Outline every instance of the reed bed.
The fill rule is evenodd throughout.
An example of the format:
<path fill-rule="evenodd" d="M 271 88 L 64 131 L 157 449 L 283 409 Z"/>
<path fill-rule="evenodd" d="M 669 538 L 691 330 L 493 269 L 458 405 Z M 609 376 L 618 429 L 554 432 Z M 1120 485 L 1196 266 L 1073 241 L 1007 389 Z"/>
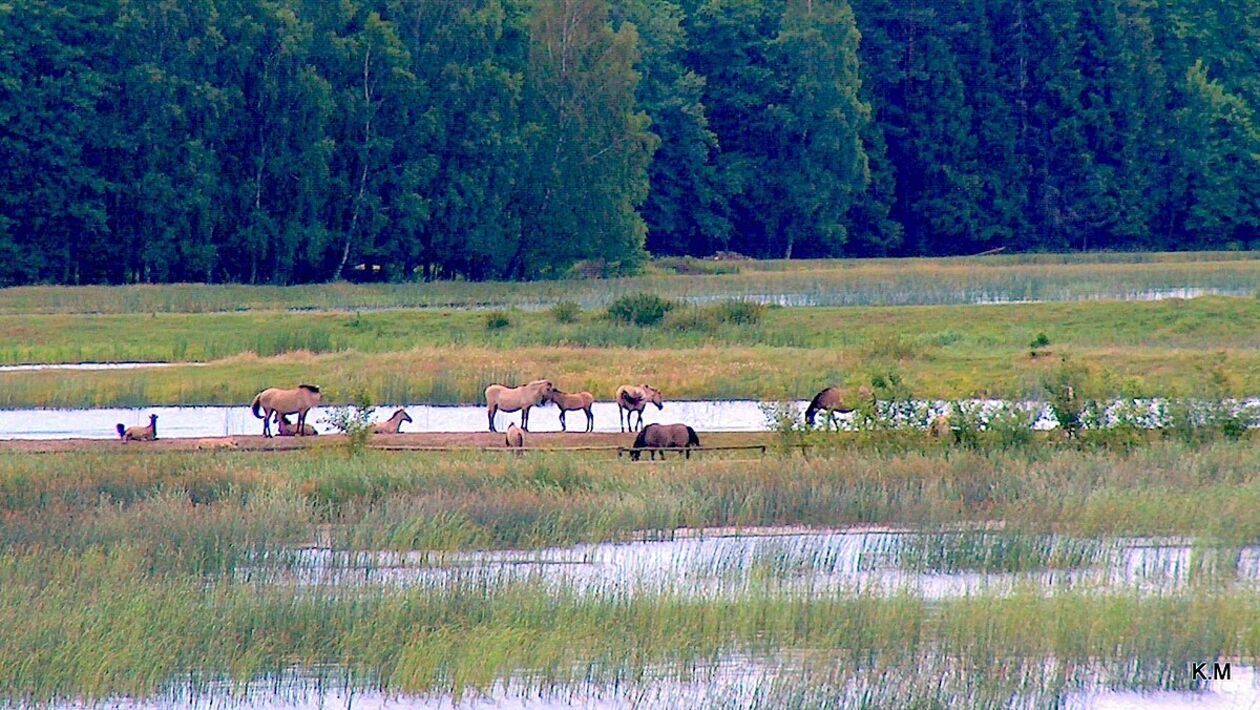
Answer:
<path fill-rule="evenodd" d="M 113 287 L 23 287 L 0 290 L 0 314 L 205 312 L 449 307 L 544 308 L 568 300 L 587 308 L 603 307 L 620 296 L 644 291 L 693 303 L 732 298 L 751 298 L 788 305 L 822 306 L 964 304 L 1002 300 L 1067 300 L 1143 298 L 1180 289 L 1199 289 L 1238 294 L 1251 293 L 1260 281 L 1260 263 L 1251 252 L 1155 254 L 1018 255 L 1007 257 L 964 258 L 739 262 L 730 266 L 736 273 L 709 275 L 677 275 L 659 267 L 646 275 L 626 278 L 507 283 L 438 282 L 425 284 L 267 286 L 178 284 Z"/>
<path fill-rule="evenodd" d="M 563 322 L 550 313 L 512 312 L 506 326 L 488 331 L 483 313 L 449 310 L 354 313 L 308 313 L 156 314 L 144 316 L 0 316 L 0 330 L 7 344 L 0 348 L 0 364 L 80 362 L 206 362 L 247 353 L 263 357 L 297 353 L 394 353 L 423 347 L 511 349 L 544 347 L 655 350 L 694 349 L 708 346 L 846 350 L 869 357 L 888 359 L 929 359 L 940 356 L 973 356 L 996 350 L 1012 358 L 1029 357 L 1029 343 L 1040 333 L 1049 334 L 1048 355 L 1072 353 L 1083 349 L 1236 350 L 1260 347 L 1260 311 L 1254 298 L 1205 297 L 1187 301 L 1062 303 L 967 307 L 757 308 L 741 302 L 721 302 L 707 306 L 675 308 L 659 326 L 643 327 L 612 320 L 599 310 L 566 315 Z"/>
<path fill-rule="evenodd" d="M 569 455 L 518 461 L 480 455 L 303 452 L 276 458 L 241 452 L 135 454 L 124 450 L 0 458 L 0 704 L 170 696 L 243 700 L 251 687 L 270 687 L 296 672 L 320 677 L 325 686 L 457 698 L 499 690 L 564 697 L 613 693 L 706 707 L 741 698 L 754 707 L 932 704 L 1055 704 L 1085 687 L 1192 689 L 1185 663 L 1226 658 L 1253 663 L 1260 652 L 1260 593 L 1212 574 L 1154 594 L 1085 587 L 1048 593 L 1036 585 L 942 600 L 910 593 L 825 589 L 810 580 L 829 573 L 823 559 L 803 564 L 768 547 L 745 572 L 768 583 L 722 597 L 697 596 L 686 578 L 649 594 L 458 572 L 427 584 L 288 584 L 271 572 L 300 567 L 306 545 L 347 552 L 547 547 L 582 542 L 673 537 L 679 527 L 883 524 L 926 531 L 895 551 L 903 568 L 935 573 L 1018 572 L 1089 567 L 1110 535 L 1175 535 L 1195 538 L 1228 562 L 1260 537 L 1260 452 L 1245 441 L 1200 445 L 1160 442 L 1121 452 L 1049 448 L 994 453 L 865 445 L 827 451 L 821 458 L 773 457 L 757 462 L 700 459 L 649 466 Z M 756 676 L 751 688 L 729 682 L 731 674 Z M 713 559 L 714 571 L 737 561 Z"/>

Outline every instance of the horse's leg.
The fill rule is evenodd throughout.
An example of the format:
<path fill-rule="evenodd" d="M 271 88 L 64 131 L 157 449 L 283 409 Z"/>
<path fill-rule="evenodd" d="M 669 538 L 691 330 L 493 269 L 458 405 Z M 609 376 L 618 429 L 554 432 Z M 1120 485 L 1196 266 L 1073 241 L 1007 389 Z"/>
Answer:
<path fill-rule="evenodd" d="M 559 420 L 562 428 L 562 432 L 567 432 L 565 413 L 566 415 L 566 411 L 562 408 L 560 412 Z"/>
<path fill-rule="evenodd" d="M 592 409 L 588 408 L 585 411 L 587 419 L 587 425 L 586 432 L 589 433 L 593 432 L 593 413 Z"/>
<path fill-rule="evenodd" d="M 309 410 L 307 409 L 299 410 L 298 421 L 297 435 L 301 436 L 305 436 L 306 417 Z"/>
<path fill-rule="evenodd" d="M 492 405 L 488 407 L 489 432 L 496 432 L 494 421 L 494 418 L 498 408 Z"/>
<path fill-rule="evenodd" d="M 264 411 L 263 426 L 263 433 L 264 437 L 269 438 L 272 436 L 270 422 L 273 414 L 273 410 L 265 409 Z"/>
<path fill-rule="evenodd" d="M 626 429 L 625 426 L 625 411 L 618 402 L 619 420 L 620 431 L 624 433 Z"/>
<path fill-rule="evenodd" d="M 521 409 L 521 429 L 524 431 L 528 431 L 528 422 L 530 407 L 526 406 Z"/>

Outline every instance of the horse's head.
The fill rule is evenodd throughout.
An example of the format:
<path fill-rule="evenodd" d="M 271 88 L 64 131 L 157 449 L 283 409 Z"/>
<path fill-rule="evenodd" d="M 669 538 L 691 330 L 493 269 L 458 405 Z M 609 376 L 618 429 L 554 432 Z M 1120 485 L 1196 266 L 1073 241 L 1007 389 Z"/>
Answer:
<path fill-rule="evenodd" d="M 414 421 L 404 409 L 401 408 L 395 412 L 394 416 L 397 417 L 401 415 L 401 422 L 405 422 L 409 423 Z"/>
<path fill-rule="evenodd" d="M 663 397 L 661 391 L 647 385 L 642 385 L 643 389 L 649 393 L 649 401 L 657 406 L 658 410 L 663 410 Z"/>
<path fill-rule="evenodd" d="M 534 387 L 540 404 L 544 405 L 548 402 L 552 401 L 558 391 L 550 380 L 538 380 L 530 384 Z"/>

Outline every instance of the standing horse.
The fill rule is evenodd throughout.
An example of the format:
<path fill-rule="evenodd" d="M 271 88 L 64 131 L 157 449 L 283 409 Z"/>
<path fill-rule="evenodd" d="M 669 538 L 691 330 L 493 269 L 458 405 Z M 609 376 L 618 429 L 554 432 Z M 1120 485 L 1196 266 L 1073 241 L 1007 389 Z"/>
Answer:
<path fill-rule="evenodd" d="M 629 431 L 634 431 L 642 426 L 643 412 L 648 403 L 655 404 L 659 410 L 663 409 L 663 400 L 661 391 L 644 384 L 639 386 L 627 385 L 620 386 L 617 390 L 615 398 L 619 408 L 619 422 L 624 433 L 629 425 Z M 638 413 L 637 427 L 631 424 L 631 418 L 634 412 Z"/>
<path fill-rule="evenodd" d="M 121 440 L 125 443 L 128 441 L 151 441 L 157 439 L 156 423 L 158 418 L 157 414 L 150 414 L 150 424 L 144 427 L 138 426 L 126 427 L 121 423 L 116 424 L 116 428 Z"/>
<path fill-rule="evenodd" d="M 700 446 L 700 441 L 695 431 L 692 427 L 682 424 L 673 424 L 665 425 L 653 423 L 644 427 L 635 440 L 630 455 L 633 461 L 638 461 L 644 448 L 650 449 L 650 456 L 654 461 L 658 448 L 675 448 L 683 450 L 686 458 L 690 458 L 690 446 Z M 665 458 L 665 451 L 660 451 L 662 460 Z"/>
<path fill-rule="evenodd" d="M 490 432 L 495 432 L 494 417 L 499 411 L 510 412 L 521 411 L 521 429 L 528 431 L 529 410 L 535 406 L 543 406 L 550 401 L 554 391 L 554 385 L 549 380 L 536 380 L 528 384 L 513 388 L 498 384 L 489 385 L 485 391 Z"/>
<path fill-rule="evenodd" d="M 299 430 L 297 426 L 288 420 L 287 415 L 277 415 L 278 436 L 283 437 L 289 437 L 299 435 Z M 301 430 L 301 436 L 317 436 L 318 432 L 311 424 L 303 424 Z"/>
<path fill-rule="evenodd" d="M 589 433 L 593 431 L 593 417 L 592 406 L 595 398 L 590 392 L 566 393 L 556 389 L 553 393 L 551 401 L 557 404 L 560 409 L 559 420 L 563 431 L 567 431 L 566 422 L 566 412 L 580 410 L 586 412 L 587 424 L 585 431 Z"/>
<path fill-rule="evenodd" d="M 414 421 L 404 409 L 400 408 L 394 412 L 388 420 L 380 423 L 376 423 L 371 426 L 371 432 L 374 434 L 398 434 L 402 423 Z"/>
<path fill-rule="evenodd" d="M 259 393 L 252 402 L 251 409 L 254 416 L 263 419 L 263 434 L 268 437 L 272 436 L 270 425 L 271 416 L 275 415 L 277 419 L 283 415 L 298 414 L 297 431 L 301 432 L 305 429 L 307 412 L 320 403 L 321 398 L 320 389 L 316 386 L 303 384 L 294 389 L 269 388 Z"/>

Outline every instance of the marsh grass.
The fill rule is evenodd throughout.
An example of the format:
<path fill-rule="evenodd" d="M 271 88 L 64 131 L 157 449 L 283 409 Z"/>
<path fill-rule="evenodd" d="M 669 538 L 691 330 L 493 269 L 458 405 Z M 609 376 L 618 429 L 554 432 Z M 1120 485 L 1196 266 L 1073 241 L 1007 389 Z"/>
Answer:
<path fill-rule="evenodd" d="M 874 704 L 1021 697 L 1053 702 L 1083 685 L 1186 689 L 1185 660 L 1258 657 L 1260 594 L 1228 585 L 1239 547 L 1260 540 L 1260 453 L 1245 443 L 1225 441 L 1194 446 L 1159 440 L 1127 453 L 1072 449 L 988 453 L 860 447 L 814 459 L 776 457 L 757 462 L 700 459 L 644 467 L 575 455 L 513 461 L 480 455 L 302 452 L 280 458 L 240 452 L 132 454 L 124 451 L 0 457 L 0 703 L 159 696 L 184 683 L 195 698 L 306 669 L 330 682 L 397 693 L 437 693 L 459 698 L 507 682 L 528 692 L 578 693 L 642 682 L 649 688 L 699 678 L 737 657 L 765 669 L 764 707 L 819 700 L 845 705 L 861 697 Z M 658 594 L 628 595 L 611 586 L 582 590 L 528 579 L 494 584 L 470 572 L 415 586 L 276 584 L 266 571 L 297 566 L 301 547 L 314 543 L 333 550 L 447 550 L 546 546 L 669 535 L 679 526 L 847 525 L 876 522 L 930 531 L 889 552 L 903 568 L 931 572 L 1031 572 L 1093 565 L 1103 536 L 1184 535 L 1197 538 L 1195 584 L 1150 596 L 1089 588 L 1046 595 L 1041 587 L 933 601 L 908 593 L 808 592 L 811 568 L 768 558 L 763 574 L 801 579 L 796 594 L 756 586 L 729 598 L 694 598 L 686 583 Z M 989 525 L 999 519 L 1003 528 L 946 529 L 964 523 Z"/>
<path fill-rule="evenodd" d="M 668 299 L 695 302 L 753 298 L 782 305 L 837 306 L 963 304 L 1001 300 L 1082 300 L 1144 297 L 1152 293 L 1204 288 L 1248 297 L 1255 292 L 1260 266 L 1253 252 L 1185 252 L 1118 254 L 1037 254 L 974 258 L 757 261 L 739 262 L 737 273 L 657 274 L 624 278 L 508 283 L 437 282 L 422 284 L 325 284 L 287 287 L 189 284 L 112 287 L 25 287 L 0 290 L 0 313 L 199 313 L 262 310 L 330 310 L 468 306 L 543 308 L 563 300 L 575 301 L 585 308 L 603 308 L 622 295 L 649 291 Z M 716 268 L 725 273 L 729 263 Z"/>

